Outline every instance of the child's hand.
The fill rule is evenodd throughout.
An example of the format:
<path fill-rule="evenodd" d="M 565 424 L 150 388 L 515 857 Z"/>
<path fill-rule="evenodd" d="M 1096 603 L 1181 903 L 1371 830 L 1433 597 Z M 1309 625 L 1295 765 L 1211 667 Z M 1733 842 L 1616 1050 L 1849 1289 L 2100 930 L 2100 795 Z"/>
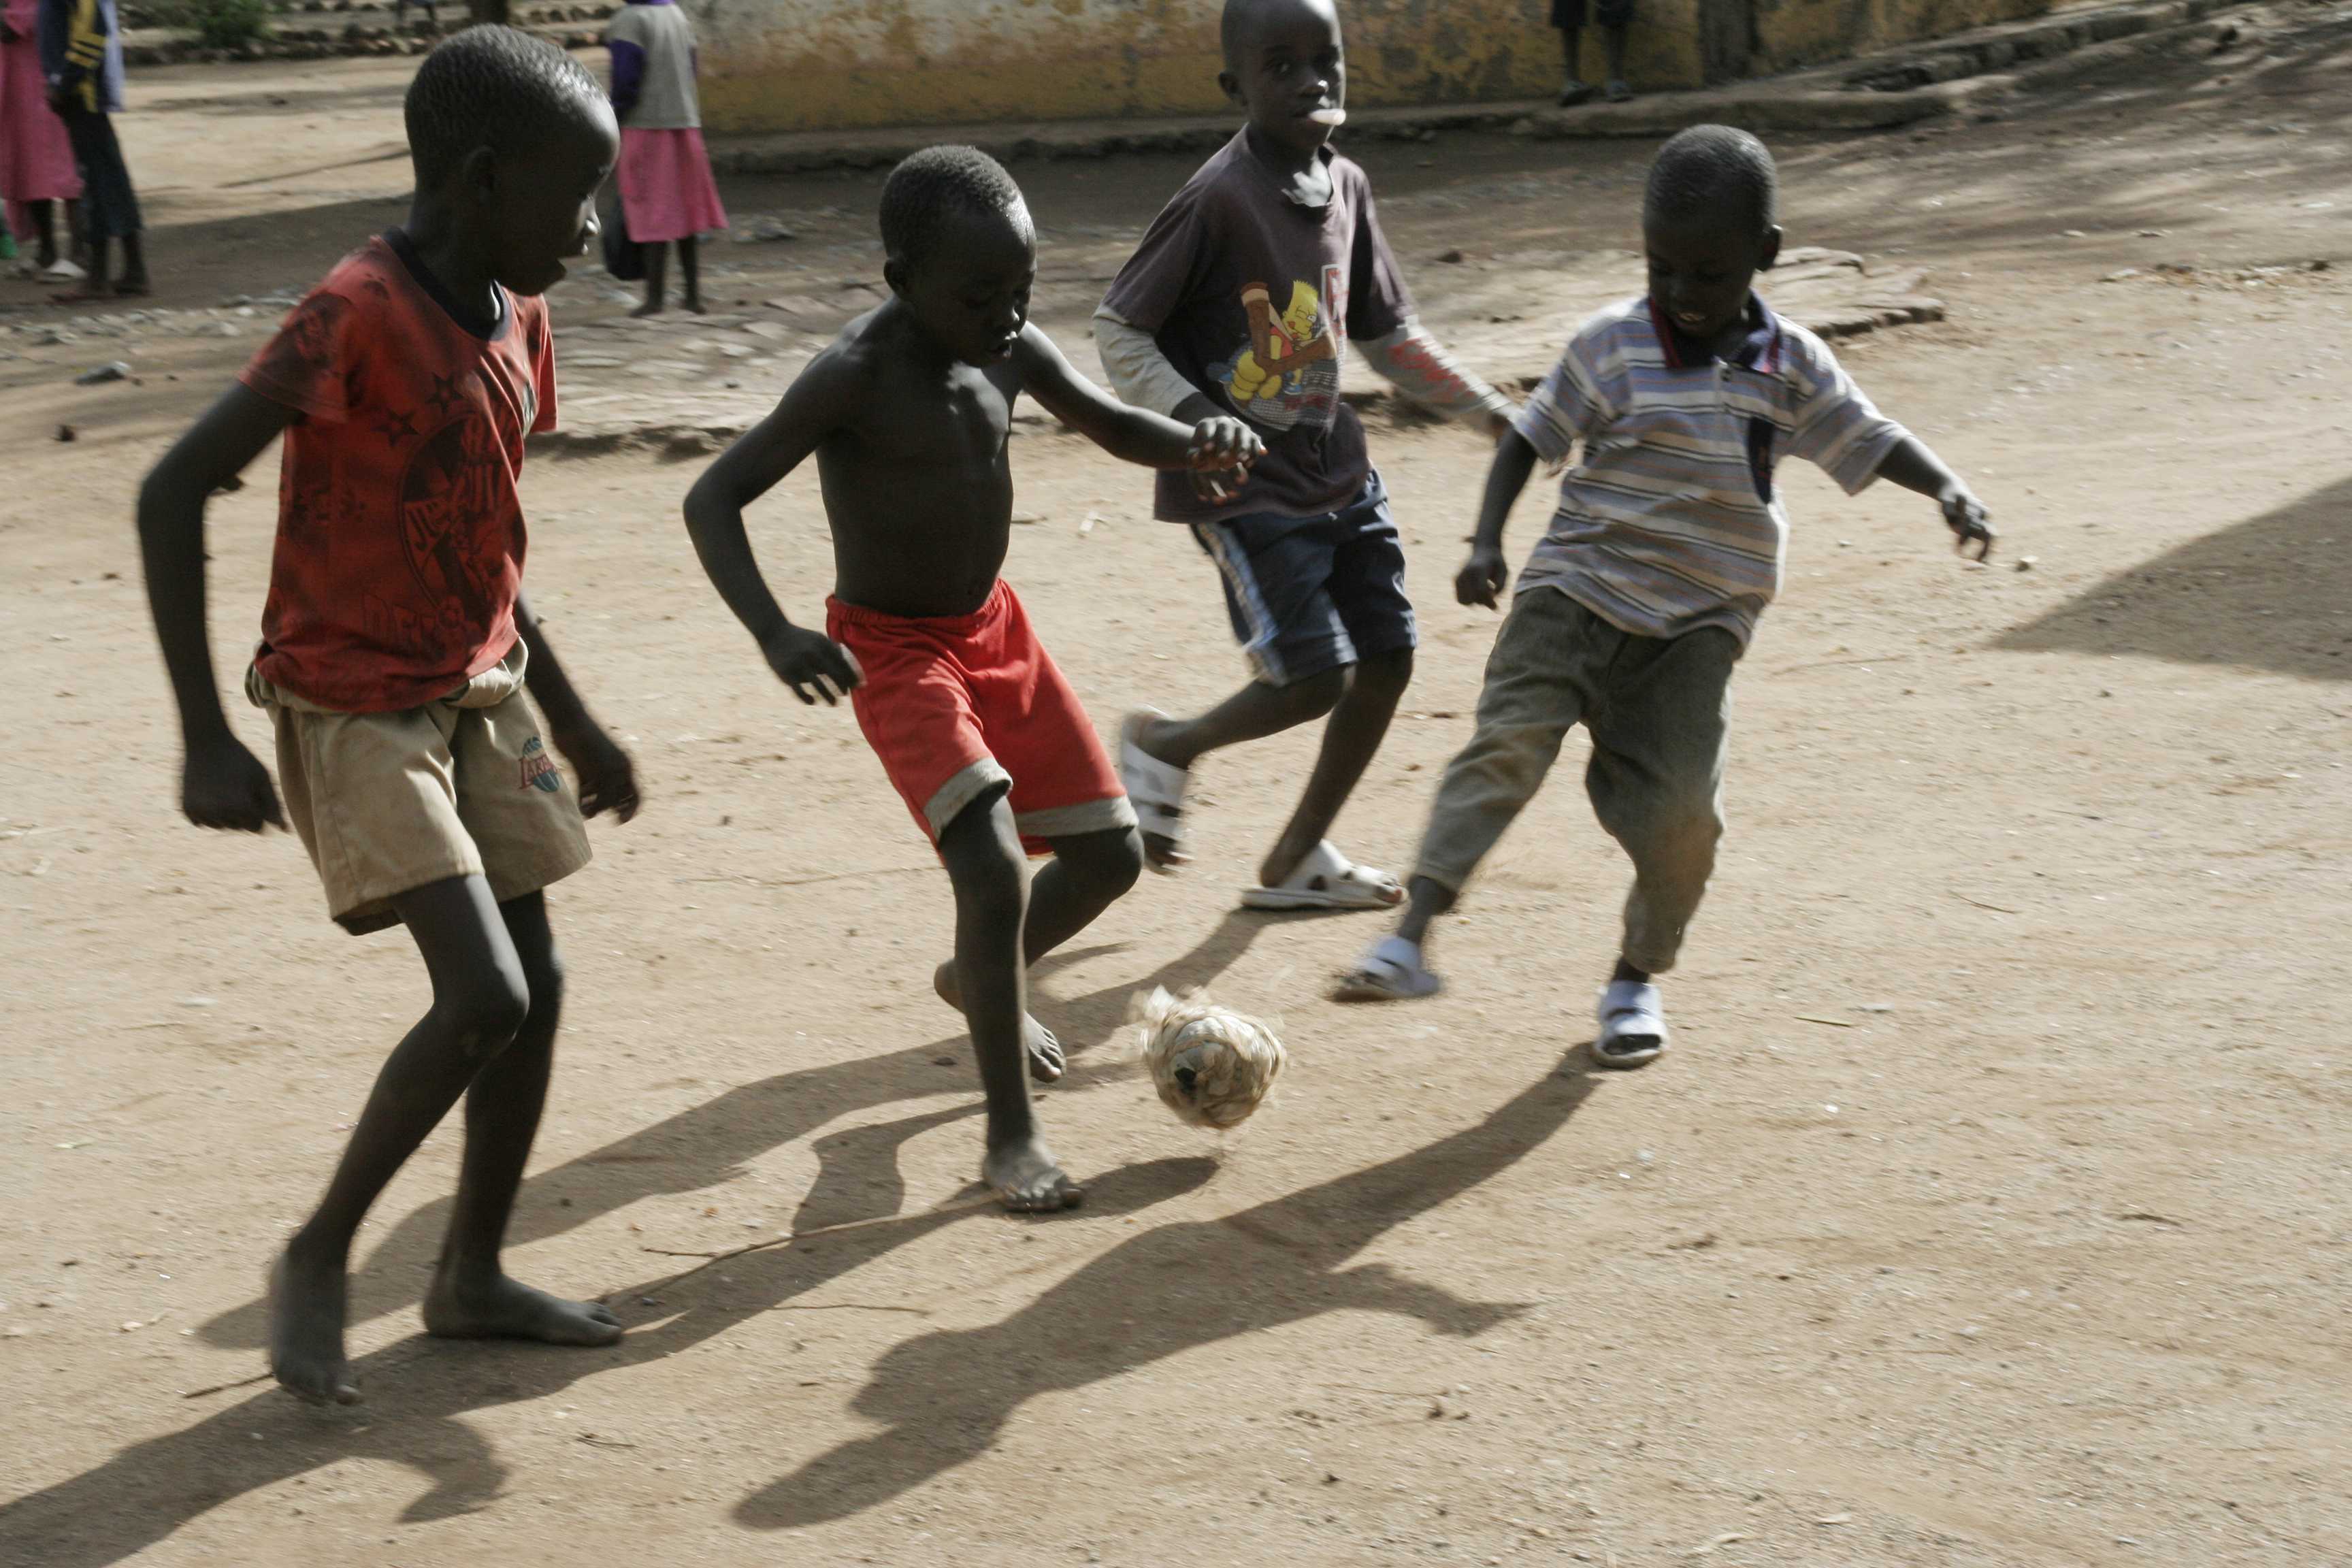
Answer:
<path fill-rule="evenodd" d="M 1253 428 L 1238 417 L 1221 416 L 1201 420 L 1194 428 L 1192 442 L 1186 453 L 1188 468 L 1201 471 L 1246 471 L 1264 452 L 1263 443 Z"/>
<path fill-rule="evenodd" d="M 862 672 L 850 651 L 814 629 L 787 626 L 762 644 L 762 651 L 773 671 L 804 704 L 813 704 L 821 698 L 829 706 L 863 682 Z"/>
<path fill-rule="evenodd" d="M 555 745 L 573 768 L 583 816 L 593 818 L 609 810 L 621 824 L 630 822 L 640 809 L 641 800 L 631 758 L 601 726 L 591 723 L 574 728 L 554 730 L 552 736 Z"/>
<path fill-rule="evenodd" d="M 1966 557 L 1971 543 L 1978 545 L 1973 559 L 1982 562 L 1988 559 L 1997 536 L 1984 505 L 1963 485 L 1957 483 L 1946 488 L 1937 497 L 1948 525 L 1956 535 L 1956 550 Z"/>
<path fill-rule="evenodd" d="M 1217 416 L 1199 421 L 1186 456 L 1196 493 L 1220 505 L 1237 495 L 1255 460 L 1263 454 L 1263 443 L 1248 424 L 1233 416 Z"/>
<path fill-rule="evenodd" d="M 1497 607 L 1499 595 L 1508 583 L 1509 572 L 1501 551 L 1495 547 L 1474 546 L 1471 555 L 1457 574 L 1455 584 L 1456 601 L 1465 605 L 1482 605 L 1491 608 Z"/>
<path fill-rule="evenodd" d="M 192 824 L 200 826 L 258 834 L 271 825 L 284 829 L 287 824 L 268 768 L 234 735 L 223 734 L 214 742 L 190 748 L 184 763 L 182 809 Z"/>

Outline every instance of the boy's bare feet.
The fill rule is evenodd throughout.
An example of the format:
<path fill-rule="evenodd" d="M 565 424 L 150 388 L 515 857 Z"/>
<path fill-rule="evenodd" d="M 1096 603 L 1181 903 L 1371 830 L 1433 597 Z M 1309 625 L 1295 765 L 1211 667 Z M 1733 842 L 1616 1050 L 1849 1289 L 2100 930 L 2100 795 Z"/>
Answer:
<path fill-rule="evenodd" d="M 456 1271 L 445 1268 L 436 1275 L 422 1309 L 427 1332 L 445 1338 L 510 1338 L 560 1345 L 603 1346 L 617 1342 L 625 1332 L 615 1315 L 600 1302 L 567 1300 L 498 1274 L 461 1281 Z"/>
<path fill-rule="evenodd" d="M 1055 1082 L 1064 1076 L 1066 1065 L 1066 1053 L 1056 1036 L 1030 1015 L 1024 1014 L 1024 1043 L 1031 1077 L 1040 1082 Z M 943 1001 L 961 1014 L 961 987 L 953 962 L 940 964 L 934 975 L 935 991 Z"/>
<path fill-rule="evenodd" d="M 355 1404 L 361 1396 L 344 1356 L 346 1273 L 344 1258 L 321 1259 L 303 1254 L 299 1238 L 290 1244 L 272 1268 L 269 1281 L 270 1369 L 279 1383 L 295 1395 L 316 1404 Z"/>
<path fill-rule="evenodd" d="M 1077 1206 L 1083 1201 L 1083 1189 L 1069 1178 L 1040 1140 L 1032 1134 L 1029 1138 L 991 1150 L 983 1159 L 982 1178 L 1009 1210 L 1019 1213 L 1054 1212 Z"/>
<path fill-rule="evenodd" d="M 708 313 L 706 305 L 698 296 L 688 296 L 683 302 L 683 308 L 691 314 L 703 315 Z"/>
<path fill-rule="evenodd" d="M 647 300 L 631 311 L 630 316 L 634 319 L 644 319 L 660 315 L 667 308 L 663 302 L 656 300 Z"/>

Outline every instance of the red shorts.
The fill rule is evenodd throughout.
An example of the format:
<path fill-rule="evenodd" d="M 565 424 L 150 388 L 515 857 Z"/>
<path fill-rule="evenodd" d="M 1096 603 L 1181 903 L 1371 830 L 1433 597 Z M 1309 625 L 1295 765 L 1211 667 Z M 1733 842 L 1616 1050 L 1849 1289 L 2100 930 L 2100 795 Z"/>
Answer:
<path fill-rule="evenodd" d="M 1136 826 L 1137 819 L 1118 776 L 1079 700 L 1037 639 L 1017 595 L 1000 579 L 985 605 L 969 616 L 905 617 L 828 599 L 826 634 L 856 656 L 865 680 L 851 695 L 855 715 L 892 783 L 933 841 L 971 804 L 1005 790 L 1024 844 L 1033 853 L 1047 853 L 1050 838 Z"/>

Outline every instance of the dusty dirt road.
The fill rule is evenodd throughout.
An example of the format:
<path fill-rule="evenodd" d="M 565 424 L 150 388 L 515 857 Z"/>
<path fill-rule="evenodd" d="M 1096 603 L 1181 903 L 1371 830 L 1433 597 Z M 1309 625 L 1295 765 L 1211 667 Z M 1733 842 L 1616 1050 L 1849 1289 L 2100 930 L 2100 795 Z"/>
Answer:
<path fill-rule="evenodd" d="M 1394 1010 L 1335 1007 L 1321 986 L 1375 930 L 1367 918 L 1268 921 L 1232 907 L 1308 754 L 1297 736 L 1208 763 L 1194 868 L 1143 886 L 1041 977 L 1042 1011 L 1082 1053 L 1044 1112 L 1090 1205 L 1046 1223 L 962 1207 L 979 1133 L 969 1047 L 923 982 L 947 941 L 946 889 L 845 714 L 790 704 L 701 581 L 674 515 L 693 468 L 636 453 L 534 465 L 536 595 L 593 701 L 635 748 L 651 803 L 553 902 L 572 975 L 561 1076 L 514 1228 L 519 1273 L 614 1303 L 633 1331 L 593 1353 L 425 1341 L 414 1310 L 453 1175 L 447 1131 L 389 1192 L 364 1239 L 352 1319 L 370 1402 L 325 1415 L 246 1380 L 257 1371 L 260 1266 L 314 1196 L 383 1053 L 424 994 L 406 943 L 337 933 L 296 844 L 204 837 L 172 816 L 176 741 L 142 603 L 128 515 L 137 475 L 267 328 L 221 301 L 306 280 L 394 208 L 396 163 L 230 190 L 263 151 L 322 164 L 393 141 L 396 89 L 341 66 L 289 77 L 159 73 L 132 148 L 153 188 L 161 322 L 55 344 L 0 336 L 0 609 L 15 696 L 0 782 L 1 1218 L 0 1561 L 19 1564 L 561 1563 L 2315 1564 L 2352 1561 L 2347 1335 L 2352 567 L 2347 11 L 2259 13 L 2232 51 L 2157 57 L 1992 124 L 1782 144 L 1792 237 L 1928 269 L 1950 319 L 1850 345 L 1862 381 L 1973 478 L 2007 532 L 1991 569 L 1957 564 L 1930 508 L 1886 488 L 1851 502 L 1797 471 L 1790 580 L 1740 676 L 1727 857 L 1671 996 L 1680 1043 L 1657 1068 L 1601 1081 L 1580 1066 L 1625 873 L 1580 799 L 1575 750 L 1434 949 L 1451 993 Z M 1105 727 L 1129 703 L 1204 701 L 1238 677 L 1207 563 L 1147 512 L 1147 482 L 1061 435 L 1024 426 L 1012 576 Z M 1643 147 L 1465 138 L 1364 152 L 1431 317 L 1542 358 L 1601 253 L 1627 244 Z M 1401 866 L 1473 702 L 1494 617 L 1444 602 L 1484 455 L 1455 431 L 1379 426 L 1373 441 L 1410 535 L 1427 652 L 1392 741 L 1341 827 L 1358 856 Z M 793 214 L 798 242 L 722 248 L 724 298 L 812 297 L 774 348 L 728 356 L 707 323 L 656 329 L 679 371 L 575 367 L 575 389 L 759 401 L 875 268 L 867 176 L 731 184 L 738 213 Z M 1297 1057 L 1277 1103 L 1223 1144 L 1175 1126 L 1110 1044 L 1129 994 L 1158 981 L 1280 1017 Z M 1074 349 L 1099 279 L 1184 169 L 1145 159 L 1023 167 L 1046 236 L 1045 321 Z M 227 678 L 258 611 L 273 513 L 268 470 L 214 513 L 215 632 Z M 795 480 L 762 514 L 758 542 L 795 610 L 814 614 L 828 578 L 814 487 Z M 555 300 L 567 340 L 618 337 L 605 289 L 574 281 Z M 671 1282 L 698 1252 L 862 1221 Z M 340 126 L 269 138 L 235 96 Z M 70 372 L 133 353 L 141 384 L 72 389 Z"/>

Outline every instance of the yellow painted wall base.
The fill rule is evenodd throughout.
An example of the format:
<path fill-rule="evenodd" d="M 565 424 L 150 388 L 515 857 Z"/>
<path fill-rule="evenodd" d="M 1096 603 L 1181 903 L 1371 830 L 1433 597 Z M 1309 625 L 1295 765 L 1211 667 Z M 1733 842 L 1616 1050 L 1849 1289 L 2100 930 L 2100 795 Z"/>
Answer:
<path fill-rule="evenodd" d="M 1221 0 L 688 0 L 701 38 L 705 120 L 717 132 L 784 132 L 913 124 L 1207 114 L 1223 110 L 1216 36 Z M 1636 87 L 1655 91 L 1777 69 L 2047 9 L 2047 0 L 1636 0 L 1627 71 Z M 1559 35 L 1548 26 L 1549 0 L 1340 0 L 1349 57 L 1349 102 L 1367 107 L 1548 97 L 1563 76 Z M 1581 75 L 1597 81 L 1601 67 L 1598 32 L 1587 28 Z"/>

